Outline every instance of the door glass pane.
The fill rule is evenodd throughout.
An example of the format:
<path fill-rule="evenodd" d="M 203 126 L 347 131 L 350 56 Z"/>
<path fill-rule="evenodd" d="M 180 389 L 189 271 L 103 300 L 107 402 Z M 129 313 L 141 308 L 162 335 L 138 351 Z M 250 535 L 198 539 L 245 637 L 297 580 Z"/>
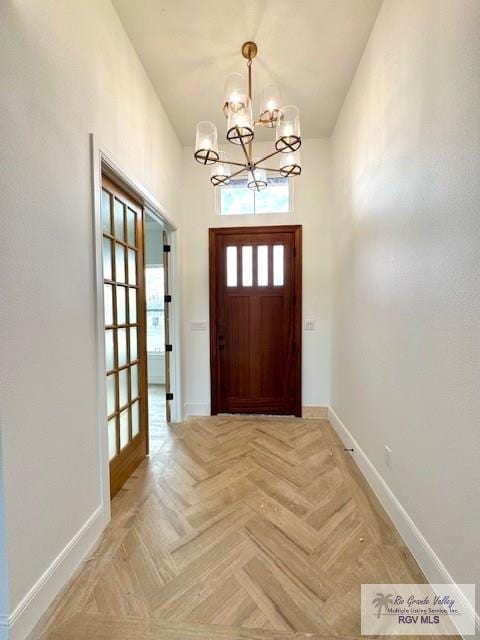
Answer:
<path fill-rule="evenodd" d="M 123 241 L 125 239 L 124 226 L 124 211 L 125 207 L 121 202 L 114 198 L 114 223 L 115 237 L 118 239 Z"/>
<path fill-rule="evenodd" d="M 237 246 L 229 246 L 226 250 L 227 281 L 227 287 L 237 287 Z"/>
<path fill-rule="evenodd" d="M 136 289 L 129 289 L 129 321 L 132 325 L 137 322 L 137 312 L 136 293 Z"/>
<path fill-rule="evenodd" d="M 284 283 L 284 245 L 275 245 L 273 248 L 273 284 L 276 286 L 282 286 Z"/>
<path fill-rule="evenodd" d="M 135 231 L 136 215 L 134 211 L 130 209 L 127 209 L 127 239 L 129 244 L 135 246 L 136 242 L 135 235 L 136 237 Z"/>
<path fill-rule="evenodd" d="M 109 460 L 112 460 L 115 456 L 117 452 L 116 428 L 116 418 L 112 418 L 112 419 L 108 421 L 108 440 Z"/>
<path fill-rule="evenodd" d="M 123 449 L 129 440 L 129 426 L 128 421 L 129 423 L 128 417 L 129 411 L 126 409 L 120 413 L 120 448 Z"/>
<path fill-rule="evenodd" d="M 132 438 L 139 433 L 139 403 L 138 401 L 131 405 L 132 430 Z"/>
<path fill-rule="evenodd" d="M 120 407 L 124 406 L 129 402 L 128 393 L 128 369 L 122 369 L 119 373 L 119 397 Z"/>
<path fill-rule="evenodd" d="M 137 331 L 136 327 L 132 327 L 131 329 L 130 327 L 130 361 L 133 361 L 137 359 Z"/>
<path fill-rule="evenodd" d="M 117 324 L 126 324 L 126 288 L 121 286 L 117 286 L 116 289 L 117 314 Z"/>
<path fill-rule="evenodd" d="M 113 289 L 112 285 L 104 285 L 104 305 L 105 321 L 105 325 L 113 325 Z"/>
<path fill-rule="evenodd" d="M 119 244 L 115 244 L 115 264 L 116 272 L 115 277 L 116 281 L 123 283 L 126 281 L 125 268 L 125 251 L 123 246 Z"/>
<path fill-rule="evenodd" d="M 103 238 L 103 275 L 104 279 L 108 280 L 112 280 L 112 244 L 110 240 L 106 238 Z"/>
<path fill-rule="evenodd" d="M 136 285 L 136 251 L 129 249 L 128 252 L 128 280 L 129 284 Z"/>
<path fill-rule="evenodd" d="M 106 370 L 108 371 L 114 368 L 114 330 L 107 330 L 105 333 L 106 360 Z"/>
<path fill-rule="evenodd" d="M 257 274 L 258 286 L 268 286 L 268 246 L 262 245 L 257 247 Z"/>
<path fill-rule="evenodd" d="M 107 376 L 107 415 L 110 415 L 115 412 L 116 406 L 116 375 L 114 374 L 109 375 L 111 376 Z"/>
<path fill-rule="evenodd" d="M 117 339 L 118 343 L 118 366 L 122 366 L 127 364 L 127 329 L 123 328 L 124 329 L 118 329 L 118 335 Z"/>
<path fill-rule="evenodd" d="M 252 274 L 252 246 L 242 246 L 242 286 L 252 286 L 253 275 Z"/>
<path fill-rule="evenodd" d="M 101 204 L 102 218 L 102 228 L 105 233 L 111 234 L 111 229 L 110 206 L 110 195 L 107 191 L 102 189 L 102 200 Z"/>
<path fill-rule="evenodd" d="M 137 397 L 138 395 L 138 369 L 137 365 L 133 365 L 130 370 L 131 372 L 131 397 L 132 399 Z"/>

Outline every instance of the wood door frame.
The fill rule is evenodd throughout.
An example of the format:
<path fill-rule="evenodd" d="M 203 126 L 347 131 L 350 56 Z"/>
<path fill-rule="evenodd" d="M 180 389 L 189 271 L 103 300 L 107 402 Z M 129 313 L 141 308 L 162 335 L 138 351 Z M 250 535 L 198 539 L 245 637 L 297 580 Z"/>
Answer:
<path fill-rule="evenodd" d="M 294 317 L 294 338 L 297 349 L 296 368 L 295 372 L 296 388 L 294 403 L 296 417 L 302 417 L 302 225 L 275 225 L 271 226 L 217 227 L 209 229 L 209 286 L 210 334 L 210 364 L 211 386 L 211 415 L 217 415 L 220 404 L 220 374 L 219 370 L 220 362 L 218 350 L 217 303 L 217 279 L 216 275 L 217 251 L 216 237 L 222 235 L 280 233 L 294 233 L 294 281 L 293 285 L 296 305 Z"/>
<path fill-rule="evenodd" d="M 108 446 L 108 435 L 105 426 L 107 407 L 105 376 L 104 299 L 103 286 L 102 220 L 101 213 L 101 196 L 102 174 L 105 175 L 138 201 L 162 224 L 169 234 L 169 243 L 172 247 L 170 276 L 172 291 L 176 292 L 180 291 L 178 256 L 178 226 L 172 219 L 167 210 L 138 180 L 131 176 L 113 156 L 106 145 L 94 134 L 89 134 L 90 146 L 92 210 L 92 243 L 94 254 L 93 286 L 95 298 L 96 385 L 97 393 L 96 422 L 97 427 L 100 498 L 101 502 L 98 509 L 100 530 L 110 521 L 110 476 Z M 181 382 L 181 336 L 179 298 L 177 294 L 172 300 L 170 329 L 172 341 L 176 346 L 171 358 L 171 381 L 176 397 L 172 403 L 172 422 L 182 421 Z"/>

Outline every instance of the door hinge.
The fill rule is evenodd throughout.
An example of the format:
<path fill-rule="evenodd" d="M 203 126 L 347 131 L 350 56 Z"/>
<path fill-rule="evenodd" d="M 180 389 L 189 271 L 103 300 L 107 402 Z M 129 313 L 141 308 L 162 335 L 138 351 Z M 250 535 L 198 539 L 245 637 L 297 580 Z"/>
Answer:
<path fill-rule="evenodd" d="M 163 250 L 165 253 L 169 253 L 171 250 L 171 245 L 166 244 L 163 246 Z"/>
<path fill-rule="evenodd" d="M 166 294 L 165 296 L 164 294 L 164 302 L 168 303 L 172 301 L 172 296 L 170 294 Z"/>
<path fill-rule="evenodd" d="M 167 402 L 169 400 L 173 400 L 174 398 L 174 394 L 171 392 L 167 392 L 166 394 L 166 398 Z"/>
<path fill-rule="evenodd" d="M 165 347 L 165 351 L 168 352 L 172 352 L 173 350 L 173 345 L 171 344 L 166 344 Z"/>

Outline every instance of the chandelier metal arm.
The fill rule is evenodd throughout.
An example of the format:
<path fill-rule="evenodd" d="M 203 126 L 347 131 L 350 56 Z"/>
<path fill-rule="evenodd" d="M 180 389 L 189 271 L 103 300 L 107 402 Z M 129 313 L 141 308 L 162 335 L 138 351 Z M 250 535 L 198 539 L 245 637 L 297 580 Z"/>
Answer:
<path fill-rule="evenodd" d="M 217 160 L 216 160 L 214 164 L 218 163 L 219 164 L 226 164 L 236 166 L 245 167 L 245 163 L 230 161 L 219 159 Z"/>
<path fill-rule="evenodd" d="M 246 169 L 245 165 L 241 165 L 242 167 L 243 168 L 233 173 L 229 176 L 230 179 L 246 171 Z"/>
<path fill-rule="evenodd" d="M 249 167 L 251 164 L 251 159 L 248 151 L 242 137 L 240 135 L 240 140 L 241 146 L 245 156 L 247 162 L 246 163 Z M 238 127 L 236 127 L 236 128 L 238 132 Z"/>
<path fill-rule="evenodd" d="M 282 152 L 279 151 L 277 150 L 273 152 L 256 161 L 255 163 L 255 167 L 258 167 L 259 164 L 272 157 Z"/>
<path fill-rule="evenodd" d="M 267 167 L 258 167 L 258 165 L 254 165 L 256 166 L 256 168 L 262 169 L 266 171 L 269 171 L 274 172 L 281 173 L 281 171 L 280 169 L 276 169 Z"/>

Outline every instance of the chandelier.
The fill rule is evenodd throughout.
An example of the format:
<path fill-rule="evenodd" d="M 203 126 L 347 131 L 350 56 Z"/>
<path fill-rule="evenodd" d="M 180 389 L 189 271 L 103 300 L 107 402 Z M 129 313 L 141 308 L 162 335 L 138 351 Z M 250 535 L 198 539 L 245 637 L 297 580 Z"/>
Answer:
<path fill-rule="evenodd" d="M 247 186 L 251 189 L 259 191 L 268 187 L 267 172 L 277 173 L 285 177 L 296 176 L 301 174 L 300 150 L 301 143 L 299 109 L 294 105 L 282 106 L 280 89 L 274 85 L 267 86 L 262 93 L 260 113 L 258 119 L 254 120 L 252 105 L 252 63 L 257 53 L 257 45 L 253 42 L 245 42 L 241 49 L 243 57 L 247 59 L 248 86 L 240 73 L 232 73 L 227 78 L 225 88 L 225 98 L 223 110 L 227 120 L 226 138 L 231 143 L 241 147 L 244 157 L 244 162 L 236 162 L 229 160 L 227 153 L 218 149 L 218 140 L 217 129 L 214 123 L 207 121 L 202 121 L 197 124 L 194 158 L 203 165 L 212 165 L 210 181 L 215 186 L 227 185 L 233 177 L 247 174 Z M 253 143 L 257 126 L 275 128 L 275 150 L 265 156 L 258 159 L 254 156 Z M 263 163 L 278 155 L 278 167 L 267 166 Z M 232 173 L 233 166 L 236 170 Z"/>

